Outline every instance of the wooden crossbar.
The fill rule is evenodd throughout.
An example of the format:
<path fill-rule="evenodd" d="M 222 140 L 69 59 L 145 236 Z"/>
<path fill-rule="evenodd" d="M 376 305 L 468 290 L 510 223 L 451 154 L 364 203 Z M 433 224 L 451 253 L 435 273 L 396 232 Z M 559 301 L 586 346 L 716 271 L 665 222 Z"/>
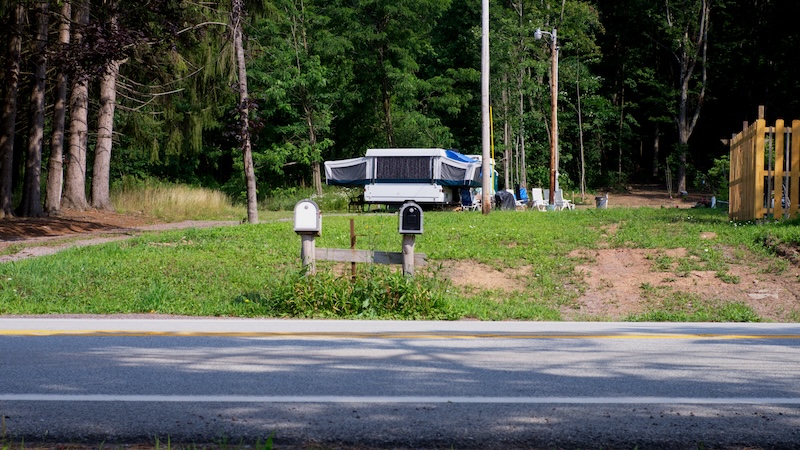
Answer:
<path fill-rule="evenodd" d="M 386 252 L 366 250 L 336 249 L 334 248 L 316 248 L 316 260 L 340 262 L 370 263 L 381 264 L 403 264 L 403 254 L 400 252 Z M 414 265 L 421 267 L 427 265 L 427 254 L 414 253 Z"/>

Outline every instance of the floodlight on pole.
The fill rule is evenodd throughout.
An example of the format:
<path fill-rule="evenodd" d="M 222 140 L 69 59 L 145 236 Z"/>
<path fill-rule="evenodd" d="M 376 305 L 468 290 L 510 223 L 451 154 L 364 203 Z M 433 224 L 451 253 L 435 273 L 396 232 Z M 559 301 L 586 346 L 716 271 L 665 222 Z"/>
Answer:
<path fill-rule="evenodd" d="M 557 113 L 558 91 L 558 55 L 559 51 L 557 43 L 557 31 L 555 27 L 551 32 L 543 31 L 538 27 L 534 33 L 534 39 L 540 40 L 546 35 L 550 37 L 551 53 L 551 75 L 550 79 L 551 95 L 551 128 L 550 151 L 550 181 L 549 204 L 554 204 L 555 196 L 555 192 L 558 188 L 558 122 Z"/>

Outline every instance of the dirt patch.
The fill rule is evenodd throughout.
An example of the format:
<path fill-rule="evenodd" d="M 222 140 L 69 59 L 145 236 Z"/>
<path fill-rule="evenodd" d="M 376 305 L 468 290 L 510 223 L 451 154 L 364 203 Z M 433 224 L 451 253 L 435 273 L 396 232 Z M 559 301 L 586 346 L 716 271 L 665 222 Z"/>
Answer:
<path fill-rule="evenodd" d="M 632 314 L 644 313 L 653 305 L 647 293 L 656 293 L 655 297 L 660 299 L 673 293 L 687 294 L 698 301 L 710 301 L 718 303 L 739 302 L 749 305 L 761 318 L 779 322 L 791 320 L 792 316 L 800 311 L 800 270 L 793 266 L 779 275 L 764 272 L 762 267 L 755 261 L 741 260 L 735 263 L 729 263 L 729 268 L 721 278 L 715 271 L 676 271 L 674 266 L 660 267 L 657 261 L 660 257 L 675 258 L 691 258 L 684 249 L 674 249 L 666 251 L 620 248 L 572 252 L 571 257 L 588 261 L 575 267 L 586 283 L 585 289 L 574 307 L 562 311 L 566 320 L 582 320 L 591 319 L 620 320 Z"/>
<path fill-rule="evenodd" d="M 164 231 L 172 229 L 193 228 L 202 228 L 237 224 L 230 221 L 187 221 L 171 223 L 165 223 L 153 218 L 137 214 L 127 215 L 104 211 L 91 210 L 82 212 L 66 211 L 54 216 L 39 218 L 16 218 L 0 220 L 0 254 L 8 253 L 0 256 L 0 263 L 51 254 L 72 247 L 94 245 L 123 239 L 149 231 Z"/>
<path fill-rule="evenodd" d="M 475 289 L 498 290 L 506 292 L 521 291 L 525 289 L 525 283 L 518 278 L 528 272 L 525 268 L 501 271 L 484 264 L 473 261 L 449 261 L 443 265 L 442 270 L 440 274 L 443 278 L 448 279 L 456 286 L 466 289 Z"/>
<path fill-rule="evenodd" d="M 697 203 L 706 201 L 710 198 L 710 194 L 696 194 L 688 195 L 684 198 L 674 193 L 670 194 L 665 187 L 653 184 L 630 185 L 623 191 L 608 192 L 608 196 L 607 207 L 611 208 L 616 207 L 641 207 L 664 208 L 689 208 L 694 207 Z M 584 202 L 587 207 L 595 207 L 594 198 L 587 198 Z M 606 192 L 600 192 L 596 195 L 603 196 Z"/>

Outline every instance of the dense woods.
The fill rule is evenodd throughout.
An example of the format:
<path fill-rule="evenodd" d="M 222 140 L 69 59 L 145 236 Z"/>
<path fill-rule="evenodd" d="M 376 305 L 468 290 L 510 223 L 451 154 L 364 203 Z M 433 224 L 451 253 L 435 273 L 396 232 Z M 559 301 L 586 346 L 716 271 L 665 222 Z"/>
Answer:
<path fill-rule="evenodd" d="M 256 201 L 273 191 L 301 186 L 322 190 L 322 161 L 360 156 L 370 147 L 445 147 L 479 155 L 481 147 L 480 78 L 481 0 L 232 0 L 201 2 L 178 0 L 6 0 L 0 4 L 0 71 L 2 78 L 0 129 L 0 217 L 38 216 L 64 209 L 110 209 L 109 188 L 126 177 L 151 177 L 218 188 L 248 204 L 248 221 L 257 221 Z M 491 0 L 490 5 L 491 88 L 495 157 L 503 185 L 547 186 L 549 175 L 551 49 L 547 41 L 534 39 L 535 30 L 558 30 L 559 182 L 564 188 L 623 186 L 630 181 L 663 182 L 669 172 L 679 190 L 695 190 L 708 181 L 707 171 L 729 151 L 723 142 L 755 116 L 758 105 L 765 105 L 767 118 L 800 119 L 798 68 L 791 50 L 799 29 L 791 23 L 800 6 L 790 0 Z"/>

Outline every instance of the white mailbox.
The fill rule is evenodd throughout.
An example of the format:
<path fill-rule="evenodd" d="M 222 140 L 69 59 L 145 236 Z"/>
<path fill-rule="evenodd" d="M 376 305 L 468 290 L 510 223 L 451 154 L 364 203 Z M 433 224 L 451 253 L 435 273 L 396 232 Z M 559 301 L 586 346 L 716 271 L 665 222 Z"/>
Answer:
<path fill-rule="evenodd" d="M 294 231 L 299 234 L 314 234 L 319 235 L 321 232 L 321 212 L 319 207 L 313 200 L 305 199 L 298 202 L 294 209 Z"/>

